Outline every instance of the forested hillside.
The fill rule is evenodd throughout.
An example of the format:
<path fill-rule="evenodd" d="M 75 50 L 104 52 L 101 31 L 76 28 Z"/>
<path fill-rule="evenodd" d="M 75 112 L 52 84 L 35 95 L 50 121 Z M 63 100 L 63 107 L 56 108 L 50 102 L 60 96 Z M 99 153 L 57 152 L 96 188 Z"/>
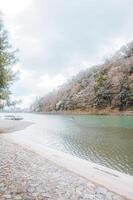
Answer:
<path fill-rule="evenodd" d="M 31 107 L 32 111 L 40 111 L 44 112 L 57 111 L 69 111 L 74 112 L 83 111 L 87 112 L 108 111 L 116 111 L 133 110 L 133 41 L 124 46 L 111 57 L 110 59 L 106 60 L 104 64 L 98 66 L 94 66 L 84 71 L 80 72 L 80 73 L 58 89 L 34 102 Z"/>

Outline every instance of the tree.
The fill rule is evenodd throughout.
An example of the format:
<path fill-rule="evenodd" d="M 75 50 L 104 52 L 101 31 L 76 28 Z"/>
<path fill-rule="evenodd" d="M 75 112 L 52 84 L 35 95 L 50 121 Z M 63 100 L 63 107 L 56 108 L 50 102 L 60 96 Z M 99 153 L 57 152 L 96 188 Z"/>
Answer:
<path fill-rule="evenodd" d="M 9 43 L 8 33 L 7 32 L 4 27 L 1 14 L 0 15 L 0 102 L 7 99 L 10 93 L 9 87 L 11 83 L 12 83 L 16 76 L 13 72 L 11 68 L 12 65 L 16 63 L 17 59 L 16 58 L 16 50 L 14 51 L 12 47 Z"/>
<path fill-rule="evenodd" d="M 94 102 L 94 106 L 97 108 L 103 108 L 107 106 L 109 103 L 109 106 L 111 106 L 112 96 L 110 92 L 107 88 L 108 84 L 107 80 L 107 76 L 104 73 L 100 72 L 102 73 L 97 73 L 95 76 L 94 94 L 95 95 Z"/>
<path fill-rule="evenodd" d="M 129 108 L 127 107 L 132 107 L 133 105 L 133 89 L 128 86 L 129 87 L 121 87 L 120 93 L 118 95 L 118 101 L 119 99 L 118 107 L 120 111 Z"/>

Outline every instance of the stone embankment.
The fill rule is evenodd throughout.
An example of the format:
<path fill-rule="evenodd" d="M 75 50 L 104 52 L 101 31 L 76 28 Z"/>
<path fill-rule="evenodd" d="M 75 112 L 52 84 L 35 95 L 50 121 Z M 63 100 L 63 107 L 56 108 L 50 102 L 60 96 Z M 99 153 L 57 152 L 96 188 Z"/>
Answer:
<path fill-rule="evenodd" d="M 40 155 L 36 153 L 26 149 L 5 139 L 1 133 L 0 138 L 0 200 L 61 200 L 106 200 L 124 200 L 124 198 L 114 193 L 99 185 L 97 185 L 65 169 L 46 159 Z"/>

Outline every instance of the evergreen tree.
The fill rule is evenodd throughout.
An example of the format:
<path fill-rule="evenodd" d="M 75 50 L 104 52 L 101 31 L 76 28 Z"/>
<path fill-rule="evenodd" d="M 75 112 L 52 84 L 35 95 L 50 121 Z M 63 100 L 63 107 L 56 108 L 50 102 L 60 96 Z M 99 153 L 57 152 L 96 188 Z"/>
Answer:
<path fill-rule="evenodd" d="M 10 85 L 13 81 L 15 77 L 15 74 L 13 74 L 11 67 L 16 61 L 15 52 L 17 51 L 13 51 L 12 47 L 9 43 L 8 33 L 7 32 L 4 27 L 1 15 L 0 13 L 0 103 L 1 105 L 1 101 L 4 100 L 8 99 L 8 97 L 10 93 L 9 87 Z"/>
<path fill-rule="evenodd" d="M 95 76 L 94 94 L 95 95 L 94 102 L 94 106 L 97 108 L 103 108 L 107 106 L 107 105 L 111 106 L 111 104 L 112 96 L 110 92 L 107 88 L 108 84 L 109 84 L 107 80 L 107 76 L 105 74 L 101 73 L 97 73 Z"/>

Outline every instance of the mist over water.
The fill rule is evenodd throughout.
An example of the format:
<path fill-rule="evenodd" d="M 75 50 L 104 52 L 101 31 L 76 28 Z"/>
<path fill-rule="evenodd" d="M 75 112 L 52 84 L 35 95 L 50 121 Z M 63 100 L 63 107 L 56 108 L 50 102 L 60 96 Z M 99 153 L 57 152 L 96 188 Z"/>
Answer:
<path fill-rule="evenodd" d="M 23 114 L 24 120 L 34 122 L 34 124 L 28 128 L 19 132 L 11 133 L 12 136 L 19 140 L 32 141 L 45 146 L 68 153 L 87 160 L 106 166 L 128 174 L 133 175 L 133 116 L 100 116 L 78 115 L 59 115 L 27 114 Z"/>

